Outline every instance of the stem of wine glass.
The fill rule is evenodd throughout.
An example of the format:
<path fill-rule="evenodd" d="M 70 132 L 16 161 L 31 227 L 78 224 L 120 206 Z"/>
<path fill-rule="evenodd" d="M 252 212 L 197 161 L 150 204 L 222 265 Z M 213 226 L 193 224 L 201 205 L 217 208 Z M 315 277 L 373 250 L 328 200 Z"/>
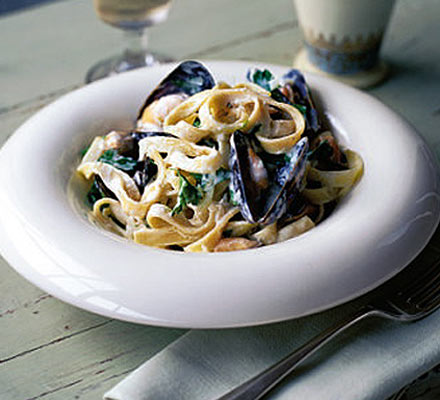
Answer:
<path fill-rule="evenodd" d="M 117 68 L 117 72 L 121 72 L 144 66 L 151 66 L 155 61 L 153 56 L 147 52 L 148 40 L 147 32 L 145 28 L 137 29 L 124 30 L 125 40 L 126 46 L 120 62 Z"/>

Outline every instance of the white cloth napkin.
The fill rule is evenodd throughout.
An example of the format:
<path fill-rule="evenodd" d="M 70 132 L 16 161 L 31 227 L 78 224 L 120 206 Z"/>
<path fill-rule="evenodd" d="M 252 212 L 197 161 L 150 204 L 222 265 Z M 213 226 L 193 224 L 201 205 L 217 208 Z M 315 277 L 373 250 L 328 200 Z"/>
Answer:
<path fill-rule="evenodd" d="M 220 330 L 194 330 L 188 332 L 141 366 L 103 396 L 107 400 L 213 400 L 280 359 L 319 332 L 339 320 L 346 314 L 358 308 L 367 300 L 368 296 L 345 305 L 311 316 L 287 322 L 258 327 Z M 384 400 L 413 380 L 440 363 L 440 310 L 428 317 L 415 323 L 397 323 L 375 318 L 364 320 L 328 344 L 302 365 L 282 384 L 265 398 L 273 400 Z"/>

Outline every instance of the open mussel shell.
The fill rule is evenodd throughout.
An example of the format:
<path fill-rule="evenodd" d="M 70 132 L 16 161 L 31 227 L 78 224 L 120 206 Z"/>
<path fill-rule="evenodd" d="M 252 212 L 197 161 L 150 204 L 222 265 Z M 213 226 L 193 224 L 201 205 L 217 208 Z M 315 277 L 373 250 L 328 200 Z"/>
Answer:
<path fill-rule="evenodd" d="M 282 77 L 280 82 L 282 87 L 286 87 L 289 99 L 294 104 L 300 105 L 306 108 L 305 114 L 306 122 L 306 131 L 316 134 L 321 128 L 321 124 L 319 120 L 319 116 L 314 104 L 311 94 L 304 77 L 302 73 L 295 69 L 291 69 L 284 75 Z"/>
<path fill-rule="evenodd" d="M 251 135 L 236 131 L 231 137 L 230 167 L 231 171 L 231 187 L 234 201 L 239 205 L 241 213 L 246 220 L 252 223 L 270 224 L 280 218 L 286 211 L 287 206 L 291 199 L 298 194 L 305 171 L 308 148 L 308 140 L 305 136 L 295 144 L 289 152 L 283 155 L 281 159 L 260 150 L 257 139 Z"/>
<path fill-rule="evenodd" d="M 115 134 L 114 139 L 111 147 L 121 155 L 132 158 L 136 160 L 139 158 L 139 141 L 147 137 L 159 136 L 170 137 L 176 137 L 169 133 L 164 132 L 160 131 L 140 131 L 135 130 L 127 132 L 119 131 L 112 132 Z"/>
<path fill-rule="evenodd" d="M 157 167 L 152 160 L 147 159 L 143 160 L 139 160 L 139 141 L 147 137 L 153 137 L 157 136 L 168 137 L 176 137 L 169 133 L 158 131 L 135 131 L 124 132 L 120 131 L 114 132 L 116 135 L 113 141 L 114 143 L 113 149 L 116 150 L 119 155 L 124 157 L 128 157 L 134 160 L 138 160 L 136 165 L 131 171 L 126 171 L 134 180 L 141 194 L 147 184 L 157 174 Z"/>
<path fill-rule="evenodd" d="M 191 96 L 197 93 L 215 86 L 215 80 L 207 68 L 197 61 L 185 61 L 180 64 L 169 74 L 164 78 L 156 88 L 152 91 L 139 111 L 138 118 L 139 120 L 141 118 L 144 111 L 150 104 L 164 96 L 182 93 L 186 95 Z"/>

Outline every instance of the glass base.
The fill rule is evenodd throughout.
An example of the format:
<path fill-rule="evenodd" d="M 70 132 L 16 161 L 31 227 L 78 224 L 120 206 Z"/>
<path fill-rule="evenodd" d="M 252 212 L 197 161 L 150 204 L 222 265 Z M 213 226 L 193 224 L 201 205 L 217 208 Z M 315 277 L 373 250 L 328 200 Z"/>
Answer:
<path fill-rule="evenodd" d="M 162 63 L 175 61 L 172 58 L 162 55 L 150 53 L 145 54 L 133 54 L 129 55 L 125 54 L 122 56 L 116 56 L 99 62 L 90 68 L 86 75 L 85 80 L 88 83 L 107 77 L 131 70 L 143 67 L 148 67 Z"/>
<path fill-rule="evenodd" d="M 306 50 L 303 47 L 297 54 L 293 62 L 293 67 L 301 70 L 318 74 L 331 78 L 360 89 L 367 89 L 378 85 L 386 79 L 388 72 L 388 66 L 381 60 L 371 69 L 350 74 L 334 74 L 322 70 L 312 63 L 308 57 Z"/>

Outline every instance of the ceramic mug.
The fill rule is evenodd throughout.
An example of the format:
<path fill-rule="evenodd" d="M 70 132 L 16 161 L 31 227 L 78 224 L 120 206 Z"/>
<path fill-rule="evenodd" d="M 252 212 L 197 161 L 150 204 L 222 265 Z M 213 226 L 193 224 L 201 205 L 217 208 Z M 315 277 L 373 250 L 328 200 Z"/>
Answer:
<path fill-rule="evenodd" d="M 392 11 L 395 0 L 294 0 L 300 25 L 304 36 L 304 49 L 297 57 L 295 63 L 297 67 L 331 76 L 358 87 L 366 87 L 376 84 L 384 78 L 386 71 L 384 64 L 379 61 L 379 52 L 384 34 Z"/>

